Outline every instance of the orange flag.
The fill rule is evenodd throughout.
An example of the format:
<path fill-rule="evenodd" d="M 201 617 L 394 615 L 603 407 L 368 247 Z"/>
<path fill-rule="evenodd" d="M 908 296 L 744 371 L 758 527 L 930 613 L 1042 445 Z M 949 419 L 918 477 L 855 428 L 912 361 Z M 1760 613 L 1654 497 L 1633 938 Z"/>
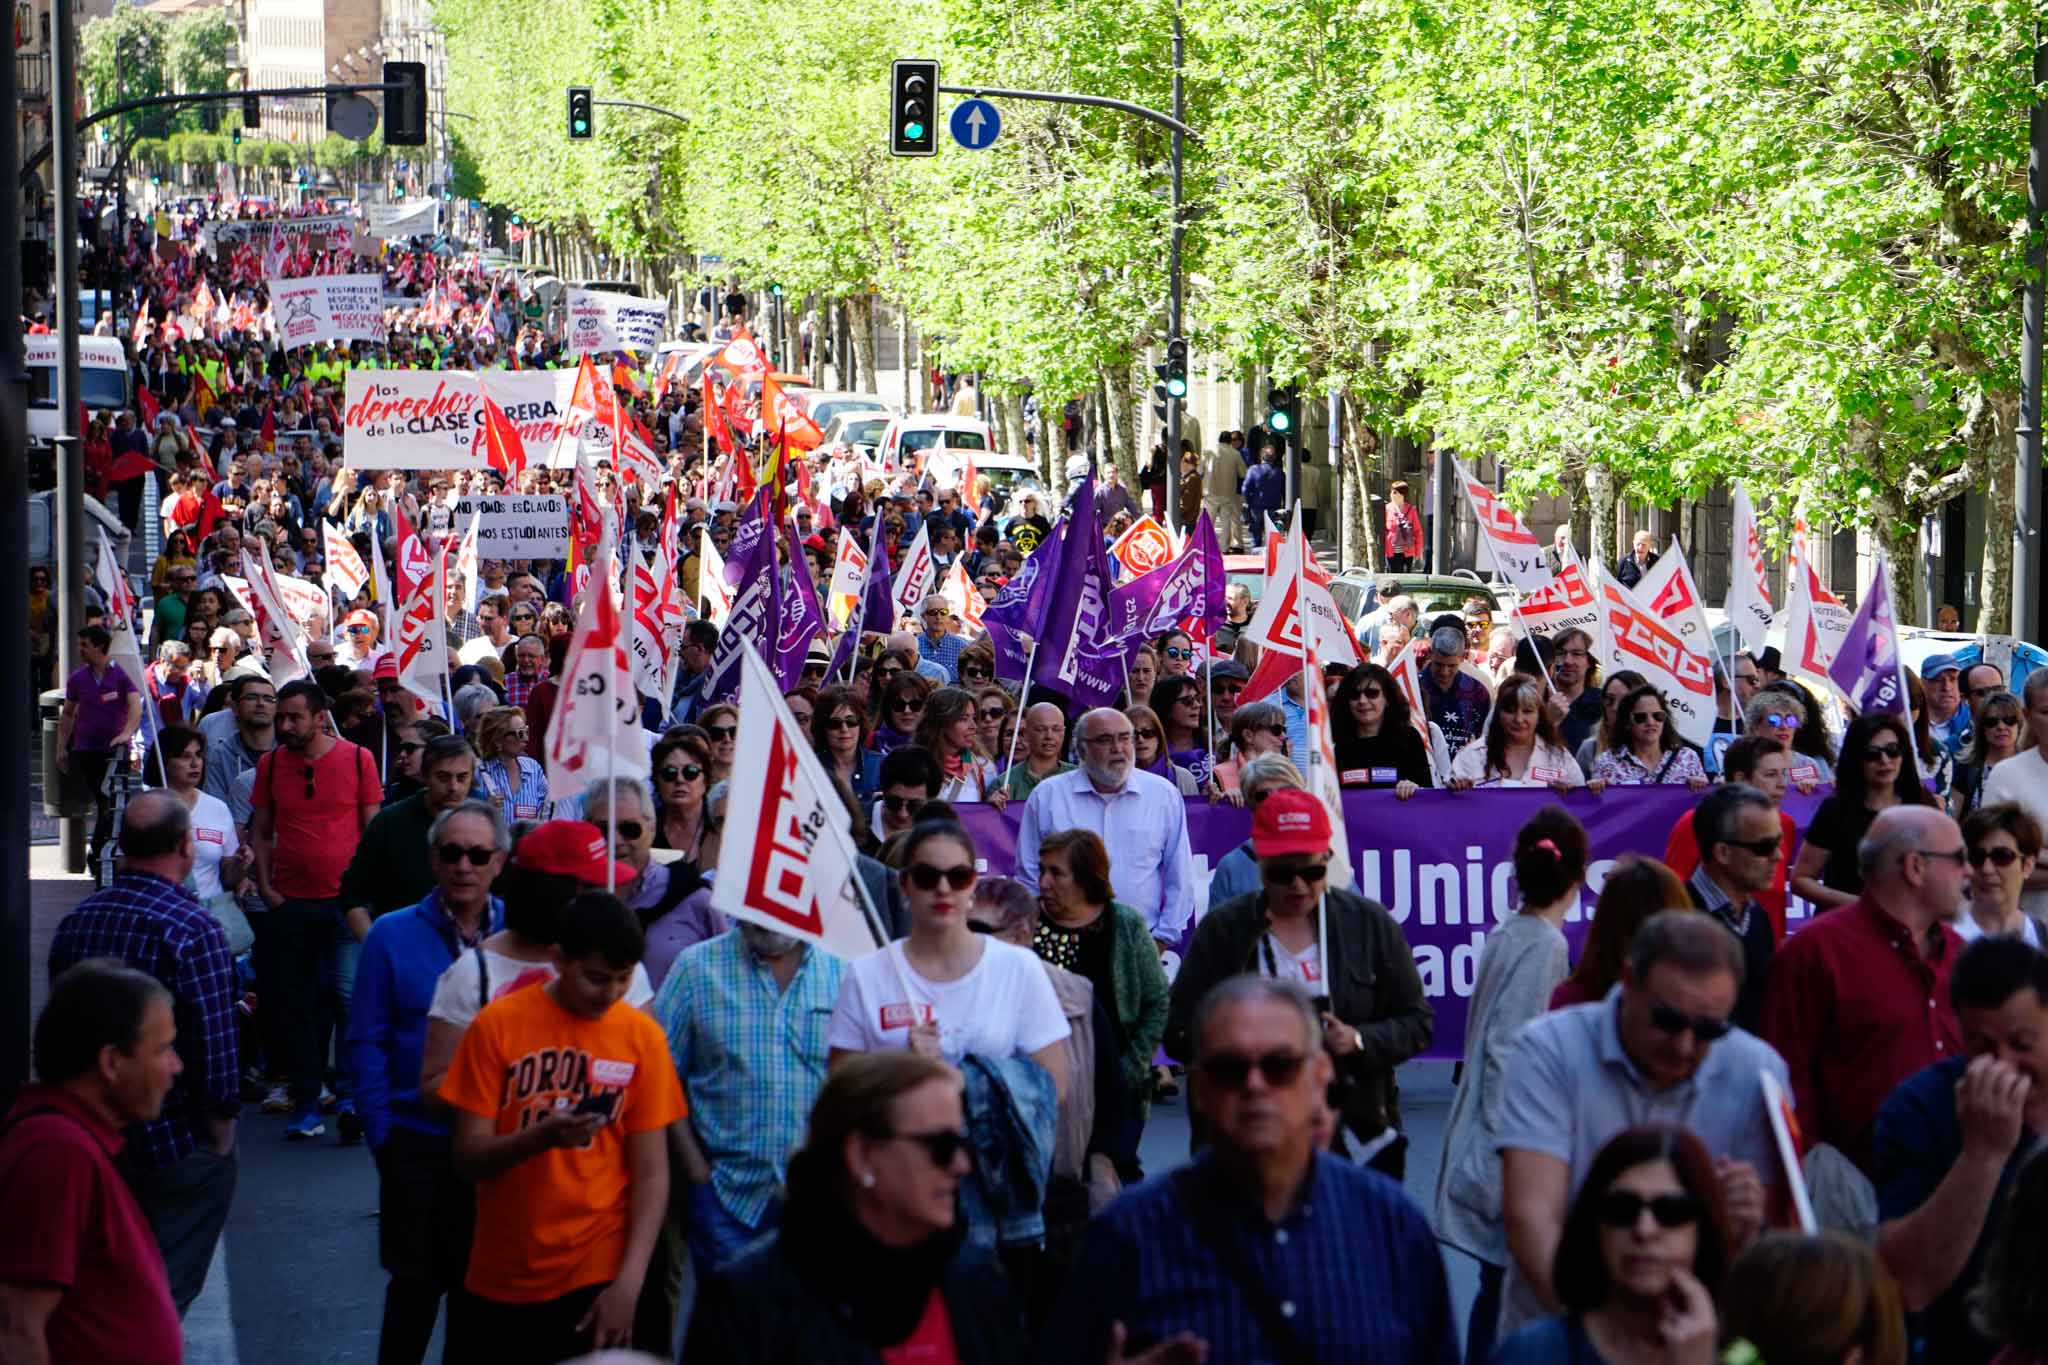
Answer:
<path fill-rule="evenodd" d="M 824 432 L 800 405 L 792 401 L 771 376 L 763 379 L 763 425 L 783 432 L 787 443 L 801 450 L 812 450 L 823 442 Z"/>

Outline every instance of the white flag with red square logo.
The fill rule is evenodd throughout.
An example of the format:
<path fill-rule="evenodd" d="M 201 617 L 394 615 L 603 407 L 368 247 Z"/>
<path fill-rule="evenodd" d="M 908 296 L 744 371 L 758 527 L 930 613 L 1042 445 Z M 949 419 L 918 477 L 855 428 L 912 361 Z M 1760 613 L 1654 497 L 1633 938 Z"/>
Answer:
<path fill-rule="evenodd" d="M 592 576 L 579 612 L 562 673 L 558 678 L 559 694 L 546 742 L 546 765 L 550 789 L 557 794 L 574 794 L 590 781 L 615 774 L 645 777 L 651 769 L 639 722 L 640 708 L 632 683 L 618 606 L 608 574 Z M 600 543 L 596 562 L 611 564 L 612 546 L 608 531 Z"/>
<path fill-rule="evenodd" d="M 1524 593 L 1540 593 L 1551 577 L 1541 544 L 1520 517 L 1483 482 L 1474 478 L 1469 467 L 1461 461 L 1454 461 L 1459 484 L 1477 522 L 1482 540 L 1503 576 Z"/>
<path fill-rule="evenodd" d="M 1762 651 L 1775 615 L 1754 510 L 1747 492 L 1739 484 L 1733 491 L 1733 539 L 1731 549 L 1731 577 L 1725 604 L 1727 617 L 1735 626 L 1745 649 L 1754 654 Z"/>

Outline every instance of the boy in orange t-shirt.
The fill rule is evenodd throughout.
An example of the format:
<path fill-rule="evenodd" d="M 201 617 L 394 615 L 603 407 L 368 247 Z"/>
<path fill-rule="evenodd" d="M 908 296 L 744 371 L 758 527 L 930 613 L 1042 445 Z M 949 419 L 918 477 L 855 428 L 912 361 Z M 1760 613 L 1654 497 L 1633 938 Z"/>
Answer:
<path fill-rule="evenodd" d="M 456 1169 L 477 1183 L 476 1231 L 465 1284 L 482 1303 L 476 1315 L 477 1357 L 501 1365 L 549 1365 L 592 1350 L 631 1344 L 667 1356 L 669 1343 L 632 1341 L 636 1302 L 669 1201 L 665 1129 L 687 1111 L 661 1026 L 623 1000 L 645 945 L 636 916 L 614 897 L 592 891 L 565 906 L 556 950 L 560 974 L 552 981 L 514 991 L 485 1006 L 465 1033 L 440 1093 L 456 1111 L 452 1135 Z"/>

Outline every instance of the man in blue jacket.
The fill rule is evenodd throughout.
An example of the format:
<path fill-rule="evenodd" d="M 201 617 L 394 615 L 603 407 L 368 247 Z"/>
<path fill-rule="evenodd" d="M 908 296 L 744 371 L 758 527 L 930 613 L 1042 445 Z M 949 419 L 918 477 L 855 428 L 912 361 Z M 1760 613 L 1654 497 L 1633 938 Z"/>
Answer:
<path fill-rule="evenodd" d="M 501 926 L 504 907 L 489 892 L 509 853 L 509 833 L 491 803 L 467 799 L 438 815 L 428 833 L 436 885 L 419 903 L 375 920 L 362 947 L 350 1017 L 348 1056 L 356 1103 L 380 1175 L 380 1263 L 390 1276 L 381 1325 L 380 1362 L 422 1360 L 445 1294 L 448 1299 L 450 1358 L 456 1358 L 468 1301 L 463 1286 L 474 1216 L 473 1190 L 454 1170 L 449 1124 L 425 1105 L 419 1087 L 428 1011 L 440 976 L 455 960 Z"/>

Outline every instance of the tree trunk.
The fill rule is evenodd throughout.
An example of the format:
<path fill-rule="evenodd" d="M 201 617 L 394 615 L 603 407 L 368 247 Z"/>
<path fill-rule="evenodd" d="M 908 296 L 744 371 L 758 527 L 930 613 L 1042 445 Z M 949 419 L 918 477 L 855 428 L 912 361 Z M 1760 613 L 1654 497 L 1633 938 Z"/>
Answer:
<path fill-rule="evenodd" d="M 1605 571 L 1616 559 L 1616 514 L 1619 497 L 1619 486 L 1611 471 L 1605 465 L 1593 464 L 1587 467 L 1585 481 L 1591 507 L 1591 518 L 1589 530 L 1589 550 L 1593 559 Z"/>
<path fill-rule="evenodd" d="M 1999 391 L 1986 399 L 1991 408 L 1989 475 L 1985 490 L 1986 514 L 1979 589 L 1978 630 L 1988 633 L 2013 633 L 2023 639 L 2030 636 L 2034 623 L 2012 623 L 2013 537 L 2017 472 L 2014 454 L 2018 416 L 2017 394 Z"/>
<path fill-rule="evenodd" d="M 1885 491 L 1874 497 L 1872 505 L 1878 515 L 1871 534 L 1885 554 L 1895 619 L 1903 623 L 1912 621 L 1917 613 L 1918 537 L 1920 518 L 1895 492 Z"/>
<path fill-rule="evenodd" d="M 873 295 L 857 292 L 846 301 L 848 329 L 851 342 L 852 382 L 849 386 L 853 391 L 878 394 L 879 388 L 873 342 L 874 336 Z"/>
<path fill-rule="evenodd" d="M 1374 478 L 1378 471 L 1380 449 L 1379 436 L 1363 418 L 1359 405 L 1348 396 L 1342 398 L 1344 431 L 1340 455 L 1344 463 L 1344 483 L 1347 494 L 1342 512 L 1354 559 L 1362 559 L 1372 572 L 1379 573 L 1384 568 L 1381 505 L 1373 502 Z"/>
<path fill-rule="evenodd" d="M 906 413 L 919 412 L 923 405 L 916 401 L 923 386 L 916 383 L 919 367 L 914 364 L 912 356 L 913 330 L 906 306 L 898 309 L 898 332 L 900 375 L 900 405 Z"/>
<path fill-rule="evenodd" d="M 1107 426 L 1098 459 L 1113 462 L 1126 489 L 1139 489 L 1139 456 L 1137 451 L 1136 410 L 1133 395 L 1135 368 L 1104 367 L 1101 371 Z"/>
<path fill-rule="evenodd" d="M 1006 453 L 1022 457 L 1027 450 L 1021 396 L 996 390 L 991 396 L 999 431 L 1000 448 Z"/>

